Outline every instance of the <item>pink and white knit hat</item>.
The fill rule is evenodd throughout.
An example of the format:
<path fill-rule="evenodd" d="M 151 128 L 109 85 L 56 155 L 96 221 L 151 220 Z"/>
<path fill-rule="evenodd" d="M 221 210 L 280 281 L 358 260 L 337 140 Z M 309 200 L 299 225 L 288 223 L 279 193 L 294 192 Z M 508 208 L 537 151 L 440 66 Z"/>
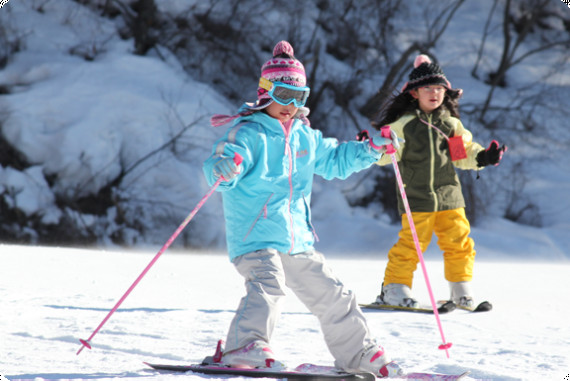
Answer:
<path fill-rule="evenodd" d="M 262 65 L 261 70 L 261 78 L 272 82 L 281 82 L 290 85 L 300 87 L 306 86 L 306 76 L 303 64 L 294 57 L 294 52 L 293 48 L 289 42 L 284 40 L 277 43 L 273 50 L 273 57 Z M 257 93 L 258 97 L 257 102 L 245 102 L 246 109 L 235 115 L 215 115 L 209 120 L 213 126 L 220 126 L 228 123 L 241 116 L 245 116 L 265 108 L 273 102 L 271 98 L 268 94 L 269 90 L 258 85 Z M 309 109 L 305 107 L 301 107 L 295 116 L 302 119 L 305 124 L 311 125 L 307 118 L 309 113 Z"/>
<path fill-rule="evenodd" d="M 261 78 L 264 78 L 272 82 L 280 82 L 299 87 L 304 87 L 306 84 L 306 76 L 303 64 L 295 58 L 293 48 L 289 42 L 283 40 L 276 44 L 273 50 L 273 58 L 264 63 L 261 68 Z M 269 98 L 268 90 L 258 86 L 257 92 L 259 100 Z"/>

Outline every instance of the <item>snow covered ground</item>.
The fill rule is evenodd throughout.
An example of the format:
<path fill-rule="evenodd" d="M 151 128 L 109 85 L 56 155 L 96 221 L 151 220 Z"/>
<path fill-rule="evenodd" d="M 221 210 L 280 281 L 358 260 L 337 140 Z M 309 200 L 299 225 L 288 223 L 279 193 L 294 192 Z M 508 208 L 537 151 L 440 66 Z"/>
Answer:
<path fill-rule="evenodd" d="M 156 253 L 149 251 L 132 253 L 89 250 L 1 245 L 0 250 L 0 299 L 2 306 L 0 317 L 0 374 L 10 380 L 128 380 L 213 379 L 205 376 L 160 374 L 146 367 L 142 362 L 193 363 L 213 353 L 217 340 L 224 338 L 235 308 L 243 293 L 242 280 L 223 253 L 167 251 L 93 339 L 93 349 L 76 354 L 80 347 L 79 339 L 87 339 Z M 407 370 L 452 373 L 471 371 L 470 380 L 567 380 L 570 373 L 570 336 L 568 292 L 570 288 L 570 264 L 563 262 L 514 261 L 508 253 L 493 260 L 482 259 L 476 262 L 475 295 L 479 300 L 488 299 L 494 303 L 493 312 L 477 314 L 455 311 L 441 317 L 446 340 L 453 343 L 449 359 L 437 348 L 441 341 L 434 316 L 396 312 L 365 312 L 372 331 L 388 352 Z M 277 354 L 291 366 L 306 361 L 331 365 L 333 361 L 325 346 L 317 321 L 292 294 L 285 301 L 281 318 L 272 343 Z M 377 294 L 385 264 L 384 253 L 375 257 L 329 256 L 329 263 L 339 278 L 355 292 L 360 302 L 370 302 Z M 448 290 L 442 274 L 441 261 L 434 256 L 427 265 L 436 298 L 446 298 Z M 419 269 L 416 273 L 414 291 L 420 300 L 429 302 L 422 274 Z M 528 243 L 522 238 L 519 245 L 524 246 Z"/>

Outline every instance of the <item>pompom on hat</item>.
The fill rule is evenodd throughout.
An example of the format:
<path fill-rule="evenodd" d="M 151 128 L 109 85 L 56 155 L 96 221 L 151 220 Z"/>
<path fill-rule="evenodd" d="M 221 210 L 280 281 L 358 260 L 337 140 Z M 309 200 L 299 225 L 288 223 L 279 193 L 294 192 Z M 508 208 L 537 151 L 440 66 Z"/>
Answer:
<path fill-rule="evenodd" d="M 302 87 L 306 86 L 306 76 L 303 64 L 295 58 L 293 48 L 289 42 L 283 40 L 276 44 L 273 50 L 273 58 L 264 63 L 261 68 L 261 77 L 272 82 L 279 82 L 298 87 Z M 259 86 L 257 92 L 259 100 L 270 98 L 266 89 Z"/>
<path fill-rule="evenodd" d="M 409 91 L 427 85 L 440 85 L 445 87 L 449 90 L 452 90 L 451 84 L 447 79 L 443 71 L 439 65 L 432 62 L 430 58 L 424 54 L 422 54 L 417 56 L 414 62 L 414 68 L 409 75 L 409 80 L 404 85 L 401 90 L 403 92 Z"/>

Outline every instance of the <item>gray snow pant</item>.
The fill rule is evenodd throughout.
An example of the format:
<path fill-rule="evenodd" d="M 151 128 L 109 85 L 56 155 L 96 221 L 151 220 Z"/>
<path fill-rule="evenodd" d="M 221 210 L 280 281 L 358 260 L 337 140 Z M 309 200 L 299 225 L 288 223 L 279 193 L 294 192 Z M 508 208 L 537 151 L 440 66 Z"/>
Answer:
<path fill-rule="evenodd" d="M 239 273 L 244 276 L 247 295 L 242 298 L 230 327 L 226 343 L 226 351 L 240 348 L 255 340 L 260 340 L 269 344 L 280 311 L 277 304 L 284 295 L 283 287 L 288 286 L 311 312 L 318 318 L 329 350 L 335 359 L 335 366 L 345 369 L 356 369 L 365 350 L 376 344 L 370 333 L 364 316 L 357 304 L 355 295 L 338 280 L 326 264 L 323 254 L 313 250 L 293 255 L 284 254 L 272 249 L 254 251 L 238 257 L 233 262 Z"/>

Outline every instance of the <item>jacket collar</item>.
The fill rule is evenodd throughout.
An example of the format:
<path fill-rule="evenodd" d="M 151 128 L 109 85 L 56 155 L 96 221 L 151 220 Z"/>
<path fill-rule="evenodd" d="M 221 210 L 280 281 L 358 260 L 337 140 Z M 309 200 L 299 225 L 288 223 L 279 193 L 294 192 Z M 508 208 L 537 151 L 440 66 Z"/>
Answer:
<path fill-rule="evenodd" d="M 450 115 L 449 111 L 445 108 L 439 107 L 439 108 L 433 111 L 432 113 L 428 114 L 418 108 L 416 110 L 416 115 L 421 118 L 425 120 L 431 119 L 433 121 L 443 120 L 447 119 L 451 116 Z"/>
<path fill-rule="evenodd" d="M 283 133 L 284 129 L 282 123 L 278 120 L 261 111 L 257 111 L 250 115 L 245 116 L 240 118 L 236 123 L 248 122 L 252 122 L 257 123 L 272 131 L 276 133 Z M 301 121 L 297 119 L 294 119 L 290 131 L 293 131 L 298 125 Z"/>

